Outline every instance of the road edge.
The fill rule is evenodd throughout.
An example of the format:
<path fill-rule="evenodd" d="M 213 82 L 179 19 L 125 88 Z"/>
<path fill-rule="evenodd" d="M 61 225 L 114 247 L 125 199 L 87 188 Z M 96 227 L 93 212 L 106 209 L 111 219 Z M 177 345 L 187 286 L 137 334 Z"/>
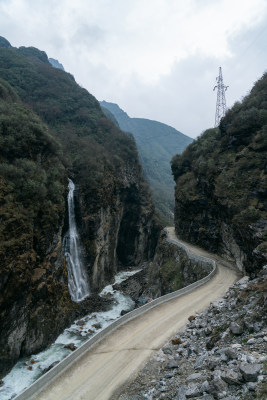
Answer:
<path fill-rule="evenodd" d="M 196 258 L 207 263 L 212 265 L 212 271 L 205 277 L 183 288 L 160 297 L 128 313 L 119 318 L 87 341 L 76 350 L 65 358 L 45 374 L 38 379 L 31 385 L 13 399 L 16 400 L 33 400 L 35 396 L 36 396 L 52 382 L 67 370 L 70 366 L 74 364 L 90 349 L 118 328 L 135 318 L 147 312 L 157 306 L 171 300 L 182 296 L 188 293 L 210 281 L 214 277 L 217 272 L 217 262 L 211 258 L 197 255 L 187 248 L 185 244 L 175 240 L 169 238 L 168 240 L 172 243 L 185 250 L 189 258 L 195 260 Z M 164 231 L 168 234 L 167 230 Z"/>

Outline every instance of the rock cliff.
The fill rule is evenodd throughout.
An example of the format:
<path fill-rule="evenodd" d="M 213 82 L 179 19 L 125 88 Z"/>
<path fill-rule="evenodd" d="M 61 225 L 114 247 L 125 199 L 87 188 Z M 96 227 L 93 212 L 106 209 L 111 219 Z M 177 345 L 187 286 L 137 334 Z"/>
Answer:
<path fill-rule="evenodd" d="M 14 48 L 2 37 L 0 43 L 0 196 L 1 218 L 0 244 L 1 256 L 0 281 L 1 290 L 0 301 L 0 374 L 5 373 L 19 357 L 43 349 L 77 316 L 104 306 L 96 294 L 111 279 L 119 267 L 127 265 L 135 265 L 152 257 L 156 246 L 159 228 L 154 218 L 154 209 L 138 158 L 135 142 L 105 117 L 96 99 L 77 84 L 71 75 L 51 66 L 45 53 L 33 48 Z M 72 178 L 78 188 L 75 198 L 75 211 L 83 246 L 83 253 L 91 286 L 92 297 L 78 304 L 72 302 L 68 291 L 66 263 L 62 249 L 62 239 L 68 227 L 67 210 L 67 176 Z"/>
<path fill-rule="evenodd" d="M 189 253 L 182 244 L 174 243 L 169 239 L 165 230 L 163 230 L 159 239 L 153 261 L 146 263 L 140 271 L 120 284 L 115 287 L 130 295 L 135 302 L 138 307 L 148 301 L 180 289 L 207 276 L 212 271 L 213 265 L 202 258 Z"/>
<path fill-rule="evenodd" d="M 232 109 L 228 110 L 219 127 L 205 132 L 180 155 L 176 155 L 172 161 L 172 170 L 176 184 L 175 197 L 176 201 L 175 210 L 175 227 L 178 235 L 188 241 L 197 244 L 214 252 L 219 252 L 229 259 L 235 262 L 240 270 L 252 273 L 266 263 L 267 255 L 267 202 L 266 162 L 267 158 L 267 107 L 266 103 L 267 73 L 255 84 L 250 94 L 243 99 L 242 103 L 236 103 Z"/>

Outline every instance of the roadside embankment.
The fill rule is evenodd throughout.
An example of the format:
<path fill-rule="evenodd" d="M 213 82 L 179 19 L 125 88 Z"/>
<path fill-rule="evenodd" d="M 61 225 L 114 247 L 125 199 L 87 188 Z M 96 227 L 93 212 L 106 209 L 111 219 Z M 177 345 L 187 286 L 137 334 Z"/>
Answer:
<path fill-rule="evenodd" d="M 249 281 L 248 277 L 243 278 L 232 286 L 221 299 L 212 303 L 203 312 L 190 316 L 186 328 L 176 333 L 149 361 L 133 381 L 126 386 L 118 395 L 114 396 L 111 400 L 139 400 L 144 399 L 153 400 L 157 399 L 180 400 L 194 399 L 199 400 L 257 400 L 265 400 L 267 396 L 267 301 L 266 297 L 267 281 L 267 265 L 258 275 L 256 279 Z"/>

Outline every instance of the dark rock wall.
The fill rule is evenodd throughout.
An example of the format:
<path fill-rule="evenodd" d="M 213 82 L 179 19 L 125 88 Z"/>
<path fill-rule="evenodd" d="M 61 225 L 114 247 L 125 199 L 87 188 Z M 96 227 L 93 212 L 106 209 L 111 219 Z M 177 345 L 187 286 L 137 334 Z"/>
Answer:
<path fill-rule="evenodd" d="M 5 264 L 1 266 L 0 327 L 0 375 L 8 370 L 20 356 L 33 353 L 42 349 L 55 338 L 72 319 L 77 315 L 78 309 L 76 305 L 72 303 L 69 295 L 67 281 L 67 271 L 61 245 L 61 233 L 62 227 L 56 225 L 51 232 L 45 231 L 45 237 L 34 237 L 44 242 L 46 246 L 41 246 L 44 253 L 35 251 L 33 244 L 28 240 L 24 248 L 13 247 L 10 256 L 4 260 Z"/>
<path fill-rule="evenodd" d="M 201 258 L 194 256 L 190 257 L 182 246 L 170 242 L 167 237 L 166 232 L 162 230 L 153 261 L 145 264 L 140 272 L 138 272 L 116 287 L 119 288 L 132 297 L 138 306 L 142 305 L 142 301 L 146 301 L 151 298 L 153 299 L 180 289 L 207 276 L 212 270 L 212 265 Z"/>
<path fill-rule="evenodd" d="M 93 292 L 99 291 L 106 284 L 110 282 L 115 273 L 121 268 L 128 266 L 135 266 L 143 262 L 153 258 L 160 230 L 160 226 L 155 222 L 154 215 L 154 208 L 140 169 L 135 167 L 135 160 L 129 160 L 128 168 L 124 170 L 115 178 L 109 175 L 106 179 L 107 186 L 104 189 L 104 193 L 99 194 L 99 201 L 94 208 L 90 210 L 90 200 L 83 191 L 83 187 L 81 182 L 79 192 L 80 196 L 79 201 L 80 217 L 80 230 L 84 245 L 85 257 L 90 278 L 91 288 Z"/>

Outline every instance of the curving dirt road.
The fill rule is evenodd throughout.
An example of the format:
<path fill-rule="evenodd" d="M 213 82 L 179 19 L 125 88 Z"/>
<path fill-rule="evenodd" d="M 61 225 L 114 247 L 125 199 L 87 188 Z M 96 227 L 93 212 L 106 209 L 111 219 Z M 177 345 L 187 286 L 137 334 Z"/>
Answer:
<path fill-rule="evenodd" d="M 235 271 L 224 266 L 224 261 L 221 265 L 219 256 L 214 256 L 189 244 L 191 251 L 203 256 L 216 259 L 218 266 L 218 273 L 207 283 L 194 291 L 160 305 L 120 327 L 92 348 L 54 382 L 34 399 L 44 400 L 108 400 L 128 380 L 134 377 L 137 372 L 151 356 L 155 350 L 159 349 L 166 341 L 186 324 L 188 316 L 200 311 L 209 305 L 213 301 L 222 295 L 237 279 L 237 275 Z M 173 228 L 168 228 L 169 238 L 177 240 Z"/>

